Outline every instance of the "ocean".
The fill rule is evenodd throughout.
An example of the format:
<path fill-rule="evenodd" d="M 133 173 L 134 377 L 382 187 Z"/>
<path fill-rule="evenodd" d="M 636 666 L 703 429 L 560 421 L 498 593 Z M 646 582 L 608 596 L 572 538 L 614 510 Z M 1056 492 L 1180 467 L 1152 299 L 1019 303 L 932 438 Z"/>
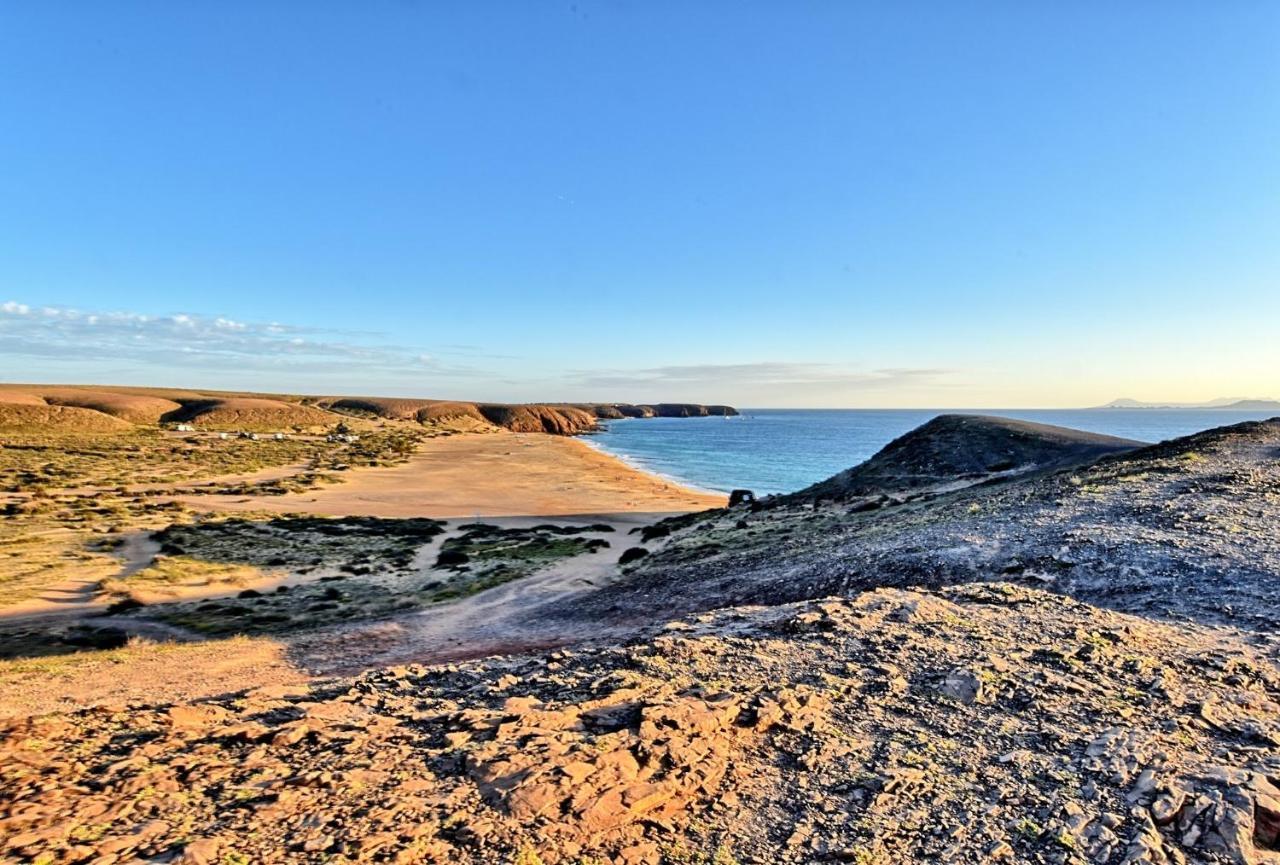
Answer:
<path fill-rule="evenodd" d="M 1153 443 L 1236 422 L 1269 418 L 1276 413 L 1197 409 L 979 410 L 836 410 L 746 409 L 737 417 L 627 419 L 606 422 L 604 431 L 588 438 L 589 443 L 632 464 L 689 486 L 716 491 L 745 488 L 760 494 L 793 492 L 867 459 L 891 440 L 944 412 L 998 415 L 1113 435 Z"/>

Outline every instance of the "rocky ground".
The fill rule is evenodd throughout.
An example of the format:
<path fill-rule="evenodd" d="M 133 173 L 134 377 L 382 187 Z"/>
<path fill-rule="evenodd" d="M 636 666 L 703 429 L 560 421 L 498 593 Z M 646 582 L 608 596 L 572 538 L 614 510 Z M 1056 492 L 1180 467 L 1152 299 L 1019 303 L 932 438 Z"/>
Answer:
<path fill-rule="evenodd" d="M 596 642 L 446 665 L 392 667 L 325 681 L 258 688 L 192 703 L 155 699 L 6 721 L 0 739 L 0 861 L 43 863 L 435 862 L 660 865 L 800 862 L 1280 863 L 1280 679 L 1272 627 L 1280 562 L 1280 422 L 1242 425 L 1148 448 L 1100 442 L 1111 454 L 1062 454 L 1080 441 L 1019 442 L 1008 466 L 998 453 L 1017 428 L 982 429 L 977 463 L 961 439 L 930 440 L 926 450 L 972 463 L 958 480 L 932 471 L 934 458 L 909 449 L 891 488 L 846 483 L 804 496 L 670 520 L 611 546 L 643 545 L 650 554 L 622 566 L 620 580 L 537 616 L 597 628 Z M 534 559 L 591 533 L 464 527 L 435 549 L 436 567 L 486 570 L 489 555 Z M 177 545 L 194 548 L 210 539 L 186 531 Z M 939 435 L 970 434 L 969 424 L 951 424 Z"/>
<path fill-rule="evenodd" d="M 121 705 L 13 722 L 4 732 L 0 764 L 0 833 L 14 862 L 624 862 L 1220 862 L 1270 861 L 1280 827 L 1280 793 L 1271 780 L 1280 770 L 1280 678 L 1271 662 L 1214 632 L 1119 614 L 1025 587 L 989 584 L 930 591 L 882 589 L 847 598 L 721 611 L 670 624 L 629 645 L 431 668 L 404 666 L 320 685 L 269 688 L 193 705 Z"/>

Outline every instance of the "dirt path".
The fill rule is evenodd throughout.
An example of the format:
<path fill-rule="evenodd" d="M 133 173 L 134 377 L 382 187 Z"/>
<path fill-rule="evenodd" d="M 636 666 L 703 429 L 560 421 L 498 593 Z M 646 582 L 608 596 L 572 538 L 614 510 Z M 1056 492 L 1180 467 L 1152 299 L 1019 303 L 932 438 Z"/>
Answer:
<path fill-rule="evenodd" d="M 631 529 L 651 522 L 662 515 L 605 515 L 588 515 L 591 522 L 614 526 L 614 532 L 584 533 L 581 537 L 606 539 L 611 546 L 593 554 L 584 554 L 559 562 L 532 576 L 510 582 L 455 602 L 387 621 L 356 623 L 293 639 L 289 655 L 303 668 L 321 675 L 350 673 L 369 668 L 398 664 L 441 662 L 601 638 L 609 635 L 589 623 L 546 623 L 535 614 L 541 608 L 599 588 L 617 578 L 620 553 L 632 545 L 628 534 Z M 538 521 L 527 518 L 485 520 L 507 528 L 531 526 Z"/>
<path fill-rule="evenodd" d="M 35 596 L 10 605 L 0 606 L 0 621 L 10 624 L 30 620 L 84 616 L 101 613 L 112 599 L 99 592 L 100 579 L 94 578 L 77 578 L 46 586 Z M 117 552 L 122 560 L 121 569 L 114 577 L 123 580 L 148 566 L 160 549 L 159 544 L 152 540 L 150 531 L 138 531 L 128 534 Z"/>
<path fill-rule="evenodd" d="M 123 561 L 121 570 L 116 578 L 124 579 L 149 566 L 160 551 L 160 544 L 153 540 L 149 531 L 133 532 L 128 535 L 118 551 Z"/>

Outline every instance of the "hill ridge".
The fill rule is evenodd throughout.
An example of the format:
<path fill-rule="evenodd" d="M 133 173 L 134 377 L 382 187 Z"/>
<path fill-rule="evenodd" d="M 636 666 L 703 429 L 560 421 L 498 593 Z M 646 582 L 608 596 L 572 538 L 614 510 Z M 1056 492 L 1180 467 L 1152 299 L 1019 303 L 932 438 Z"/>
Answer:
<path fill-rule="evenodd" d="M 1142 447 L 1146 443 L 1068 428 L 998 416 L 944 413 L 890 442 L 868 460 L 784 498 L 782 502 L 823 498 L 846 499 L 857 496 L 904 493 L 943 484 L 1060 468 L 1089 462 L 1102 456 Z"/>

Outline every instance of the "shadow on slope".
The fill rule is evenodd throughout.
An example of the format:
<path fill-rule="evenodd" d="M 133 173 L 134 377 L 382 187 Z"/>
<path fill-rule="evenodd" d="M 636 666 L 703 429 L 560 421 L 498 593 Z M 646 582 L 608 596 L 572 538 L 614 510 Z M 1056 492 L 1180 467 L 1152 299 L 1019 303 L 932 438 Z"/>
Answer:
<path fill-rule="evenodd" d="M 783 502 L 900 493 L 934 486 L 1062 468 L 1087 463 L 1105 455 L 1141 448 L 1145 443 L 1067 428 L 1000 417 L 952 414 L 939 416 L 889 443 L 869 460 L 785 498 Z"/>
<path fill-rule="evenodd" d="M 83 587 L 88 594 L 66 602 L 67 608 L 0 617 L 0 659 L 46 656 L 86 650 L 122 648 L 133 635 L 162 640 L 230 637 L 235 635 L 285 637 L 330 627 L 367 624 L 467 598 L 532 575 L 567 559 L 608 549 L 615 527 L 602 522 L 516 517 L 455 525 L 429 518 L 332 517 L 295 515 L 264 519 L 229 518 L 174 524 L 160 531 L 121 536 L 100 543 L 99 549 L 119 549 L 125 560 L 117 575 Z"/>

